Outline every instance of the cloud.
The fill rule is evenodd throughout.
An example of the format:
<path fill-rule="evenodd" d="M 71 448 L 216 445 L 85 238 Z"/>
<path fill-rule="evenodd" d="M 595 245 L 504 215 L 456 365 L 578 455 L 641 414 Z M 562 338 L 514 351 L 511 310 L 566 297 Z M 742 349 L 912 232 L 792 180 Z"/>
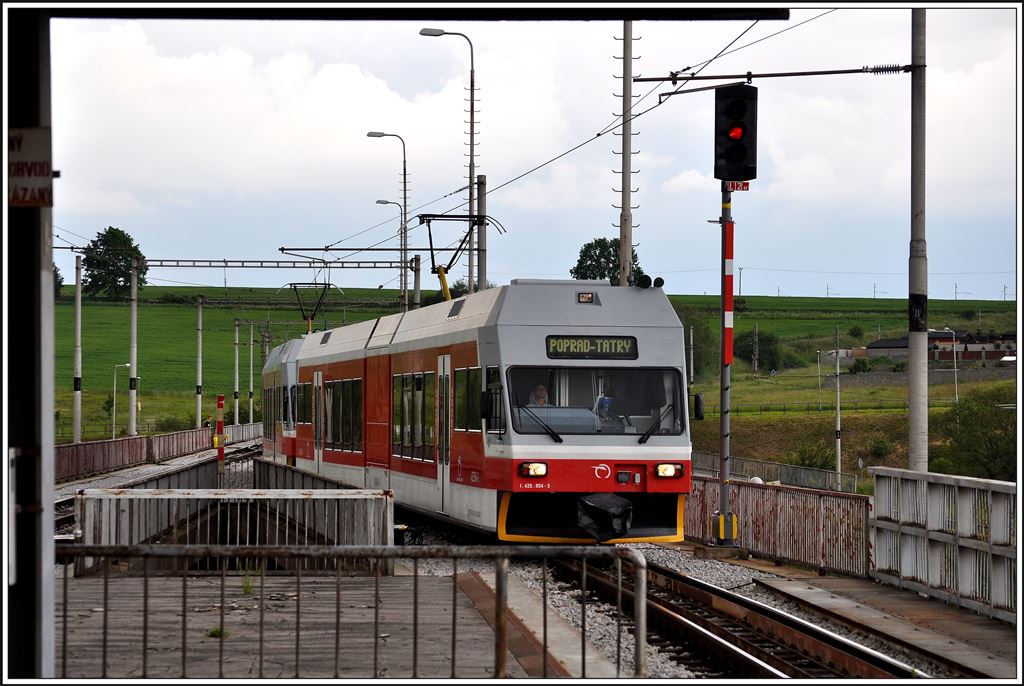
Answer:
<path fill-rule="evenodd" d="M 697 170 L 689 169 L 681 172 L 665 181 L 660 185 L 660 189 L 668 193 L 685 194 L 694 192 L 705 193 L 713 192 L 720 188 L 720 181 L 716 180 L 712 174 L 703 174 Z"/>

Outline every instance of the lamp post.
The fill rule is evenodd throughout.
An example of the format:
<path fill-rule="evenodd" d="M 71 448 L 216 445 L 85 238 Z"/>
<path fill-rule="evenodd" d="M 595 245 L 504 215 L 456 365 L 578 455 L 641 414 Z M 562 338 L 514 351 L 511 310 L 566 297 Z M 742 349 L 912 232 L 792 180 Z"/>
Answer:
<path fill-rule="evenodd" d="M 817 362 L 818 384 L 818 410 L 820 413 L 822 408 L 821 401 L 821 369 L 820 365 L 821 357 L 821 351 L 817 349 Z"/>
<path fill-rule="evenodd" d="M 403 266 L 402 271 L 401 287 L 402 293 L 400 308 L 402 311 L 406 311 L 407 307 L 407 303 L 405 281 L 406 268 Z M 378 199 L 375 204 L 384 205 L 393 204 L 399 207 L 400 214 L 404 214 L 402 206 L 398 202 Z M 403 258 L 402 260 L 404 266 L 405 260 L 404 259 L 405 251 L 403 247 Z"/>
<path fill-rule="evenodd" d="M 468 187 L 469 197 L 468 214 L 475 215 L 474 194 L 474 184 L 476 183 L 475 168 L 475 77 L 473 46 L 469 38 L 462 33 L 445 31 L 440 29 L 422 28 L 419 35 L 434 37 L 448 35 L 460 36 L 466 39 L 470 49 L 470 143 Z M 475 222 L 471 222 L 468 247 L 468 266 L 467 293 L 474 293 L 473 271 L 474 267 L 474 246 L 473 231 Z"/>
<path fill-rule="evenodd" d="M 959 422 L 958 407 L 958 383 L 957 360 L 957 343 L 956 332 L 948 327 L 944 327 L 944 331 L 949 332 L 953 334 L 953 352 L 954 374 L 955 399 L 956 417 L 957 424 Z"/>
<path fill-rule="evenodd" d="M 116 438 L 116 389 L 117 369 L 121 367 L 129 367 L 131 363 L 126 363 L 122 364 L 117 364 L 113 365 L 113 392 L 112 396 L 113 400 L 112 407 L 112 439 Z"/>
<path fill-rule="evenodd" d="M 400 241 L 400 249 L 402 266 L 400 276 L 400 311 L 406 311 L 408 304 L 408 279 L 407 275 L 408 269 L 408 257 L 407 252 L 408 248 L 407 229 L 408 195 L 406 148 L 404 140 L 400 135 L 375 131 L 367 132 L 367 137 L 394 137 L 399 139 L 402 145 L 403 167 L 402 171 L 403 181 L 403 203 L 400 207 L 401 220 Z"/>

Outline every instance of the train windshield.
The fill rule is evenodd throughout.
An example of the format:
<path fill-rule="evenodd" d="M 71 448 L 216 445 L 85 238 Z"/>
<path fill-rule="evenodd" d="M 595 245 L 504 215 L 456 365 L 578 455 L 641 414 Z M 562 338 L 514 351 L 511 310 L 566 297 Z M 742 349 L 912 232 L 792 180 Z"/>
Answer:
<path fill-rule="evenodd" d="M 680 373 L 673 369 L 526 367 L 518 367 L 508 370 L 509 394 L 514 429 L 521 434 L 637 434 L 648 437 L 654 434 L 679 435 L 684 431 L 683 410 L 680 392 Z"/>

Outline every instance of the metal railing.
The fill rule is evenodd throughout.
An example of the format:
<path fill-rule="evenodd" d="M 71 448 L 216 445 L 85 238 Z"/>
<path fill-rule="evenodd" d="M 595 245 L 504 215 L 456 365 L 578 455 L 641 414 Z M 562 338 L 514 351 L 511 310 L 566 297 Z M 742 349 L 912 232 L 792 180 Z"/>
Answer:
<path fill-rule="evenodd" d="M 54 478 L 57 483 L 140 464 L 173 458 L 211 448 L 213 444 L 213 428 L 205 428 L 165 434 L 72 443 L 54 446 Z M 262 436 L 262 423 L 225 426 L 227 444 L 257 439 Z"/>
<path fill-rule="evenodd" d="M 532 636 L 543 652 L 540 667 L 534 661 L 532 674 L 547 678 L 551 656 L 548 631 L 548 559 L 561 558 L 615 562 L 622 585 L 622 559 L 634 566 L 633 677 L 645 677 L 646 583 L 644 556 L 629 548 L 581 546 L 472 546 L 467 547 L 144 545 L 136 546 L 67 546 L 56 549 L 56 561 L 65 571 L 56 575 L 56 673 L 63 678 L 108 678 L 121 673 L 135 677 L 311 677 L 423 677 L 510 676 L 507 654 L 515 642 L 522 651 L 522 623 L 508 612 L 508 560 L 541 560 L 542 637 Z M 477 558 L 494 561 L 493 662 L 483 662 L 479 619 L 458 592 L 467 575 L 458 573 L 458 561 Z M 342 577 L 340 564 L 332 572 L 305 573 L 301 564 L 294 564 L 294 574 L 273 574 L 269 568 L 274 559 L 316 561 L 355 557 L 375 561 L 372 584 L 368 577 Z M 412 576 L 390 577 L 383 589 L 379 561 L 411 560 Z M 420 576 L 419 560 L 451 560 L 451 577 Z M 99 576 L 72 577 L 69 572 L 76 560 L 87 557 L 101 560 Z M 580 594 L 583 634 L 580 651 L 583 678 L 586 674 L 586 594 Z M 219 574 L 192 572 L 189 564 L 202 559 L 217 559 Z M 624 661 L 621 605 L 616 609 L 619 652 L 616 675 Z M 121 561 L 137 560 L 142 576 L 127 576 Z M 153 561 L 172 562 L 174 571 L 152 574 Z M 255 562 L 240 575 L 227 573 L 241 561 Z M 510 625 L 519 639 L 510 643 Z"/>
<path fill-rule="evenodd" d="M 834 470 L 827 470 L 787 464 L 783 463 L 730 456 L 730 475 L 748 478 L 758 477 L 766 482 L 776 481 L 782 484 L 801 487 L 857 493 L 857 475 L 846 473 L 837 474 Z M 701 453 L 694 451 L 691 456 L 693 467 L 708 472 L 713 476 L 718 477 L 720 469 L 720 456 L 712 453 Z"/>
<path fill-rule="evenodd" d="M 869 570 L 868 512 L 870 499 L 866 496 L 774 485 L 732 481 L 730 485 L 730 510 L 738 515 L 738 546 L 760 557 L 806 565 L 821 571 L 867 577 Z M 716 479 L 693 476 L 685 513 L 686 539 L 712 543 L 715 539 L 712 516 L 720 509 L 720 482 Z"/>
<path fill-rule="evenodd" d="M 248 489 L 171 489 L 116 488 L 112 489 L 82 489 L 76 496 L 76 521 L 75 540 L 85 545 L 131 545 L 150 543 L 287 547 L 291 545 L 392 545 L 394 541 L 393 494 L 389 491 L 357 489 L 344 490 Z M 75 572 L 81 575 L 95 563 L 91 558 L 79 558 Z M 288 562 L 278 562 L 277 567 L 282 568 Z"/>
<path fill-rule="evenodd" d="M 875 476 L 875 515 L 870 521 L 875 558 L 871 576 L 880 581 L 928 595 L 1010 623 L 1017 623 L 1016 483 L 881 467 L 870 467 L 869 472 Z"/>

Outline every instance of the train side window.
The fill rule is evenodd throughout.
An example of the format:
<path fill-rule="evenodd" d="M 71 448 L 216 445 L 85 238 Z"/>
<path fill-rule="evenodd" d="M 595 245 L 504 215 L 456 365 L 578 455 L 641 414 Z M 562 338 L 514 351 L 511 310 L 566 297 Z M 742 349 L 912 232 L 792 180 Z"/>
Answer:
<path fill-rule="evenodd" d="M 401 375 L 393 375 L 392 403 L 392 455 L 397 456 L 401 455 L 401 433 L 402 421 L 401 410 L 402 388 L 402 379 Z"/>
<path fill-rule="evenodd" d="M 422 373 L 416 373 L 413 378 L 412 415 L 413 413 L 412 438 L 412 443 L 413 451 L 412 456 L 416 459 L 423 459 L 423 400 L 424 386 Z"/>
<path fill-rule="evenodd" d="M 456 369 L 454 373 L 454 391 L 455 407 L 454 430 L 467 430 L 469 426 L 467 418 L 467 393 L 468 369 Z"/>
<path fill-rule="evenodd" d="M 352 380 L 348 380 L 337 383 L 338 398 L 341 404 L 341 408 L 339 418 L 340 429 L 338 439 L 338 447 L 344 450 L 351 450 L 353 437 L 351 425 L 352 421 Z"/>
<path fill-rule="evenodd" d="M 297 422 L 298 406 L 298 385 L 291 385 L 288 390 L 290 401 L 289 424 L 293 429 Z"/>
<path fill-rule="evenodd" d="M 487 432 L 504 434 L 506 429 L 502 400 L 502 390 L 500 374 L 497 366 L 487 366 L 486 371 L 486 391 L 487 395 L 486 416 Z"/>
<path fill-rule="evenodd" d="M 426 372 L 424 376 L 423 400 L 424 404 L 423 411 L 423 427 L 424 459 L 428 461 L 433 461 L 434 457 L 433 449 L 435 442 L 435 410 L 436 406 L 435 387 L 435 377 L 433 372 Z"/>
<path fill-rule="evenodd" d="M 352 382 L 351 404 L 352 420 L 352 450 L 362 453 L 363 409 L 362 379 L 354 379 Z"/>
<path fill-rule="evenodd" d="M 402 403 L 403 420 L 402 429 L 402 456 L 411 458 L 413 456 L 412 445 L 412 430 L 413 422 L 412 403 L 413 379 L 411 374 L 405 374 L 403 378 Z"/>
<path fill-rule="evenodd" d="M 480 404 L 482 387 L 482 371 L 480 367 L 477 367 L 468 369 L 468 385 L 466 393 L 466 429 L 473 431 L 481 431 L 481 420 Z"/>
<path fill-rule="evenodd" d="M 335 381 L 327 384 L 327 401 L 329 410 L 328 414 L 329 420 L 329 429 L 328 434 L 330 447 L 336 449 L 340 448 L 341 430 L 341 413 L 343 405 L 343 401 L 341 392 L 342 382 Z"/>

